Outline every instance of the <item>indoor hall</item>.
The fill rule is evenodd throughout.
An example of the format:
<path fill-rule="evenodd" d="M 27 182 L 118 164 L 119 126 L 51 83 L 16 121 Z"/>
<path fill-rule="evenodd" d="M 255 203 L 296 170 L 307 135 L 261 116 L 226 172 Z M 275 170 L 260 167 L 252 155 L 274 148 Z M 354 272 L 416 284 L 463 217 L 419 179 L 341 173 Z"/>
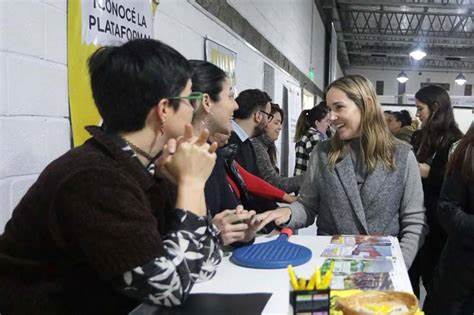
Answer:
<path fill-rule="evenodd" d="M 244 216 L 266 222 L 272 209 L 299 201 L 310 189 L 303 190 L 306 169 L 312 170 L 310 158 L 314 144 L 348 132 L 344 122 L 336 113 L 334 102 L 328 102 L 329 87 L 340 78 L 362 76 L 371 82 L 380 110 L 385 112 L 384 131 L 414 146 L 412 135 L 417 131 L 420 137 L 413 152 L 419 166 L 426 210 L 436 213 L 447 160 L 447 156 L 436 186 L 436 191 L 427 197 L 425 181 L 438 153 L 431 152 L 421 159 L 423 143 L 442 142 L 447 138 L 423 130 L 441 105 L 429 105 L 431 95 L 416 94 L 424 88 L 436 86 L 449 103 L 446 107 L 463 136 L 472 128 L 474 99 L 472 92 L 474 73 L 473 2 L 469 0 L 327 0 L 132 0 L 0 0 L 0 231 L 5 239 L 22 239 L 30 246 L 29 237 L 50 240 L 50 221 L 36 221 L 42 216 L 11 220 L 15 209 L 27 203 L 29 211 L 44 203 L 23 197 L 38 190 L 40 175 L 50 164 L 75 147 L 80 147 L 91 135 L 83 127 L 93 124 L 107 130 L 107 120 L 100 116 L 91 88 L 87 60 L 100 46 L 120 46 L 139 37 L 158 40 L 171 47 L 187 60 L 202 60 L 223 70 L 235 103 L 244 108 L 239 99 L 242 92 L 252 90 L 269 99 L 279 110 L 261 108 L 252 114 L 259 123 L 266 121 L 266 130 L 274 122 L 276 127 L 260 136 L 274 134 L 271 142 L 252 141 L 252 145 L 261 149 L 256 155 L 255 165 L 248 165 L 237 159 L 244 172 L 256 167 L 243 181 L 252 196 L 271 200 L 245 204 L 246 193 L 235 179 L 215 187 L 230 186 L 230 193 L 237 203 L 244 204 Z M 276 270 L 244 269 L 232 263 L 227 255 L 217 259 L 216 249 L 210 280 L 193 286 L 193 281 L 181 292 L 191 293 L 187 308 L 201 307 L 198 293 L 209 294 L 209 301 L 241 304 L 244 297 L 251 300 L 254 312 L 266 314 L 289 314 L 292 310 L 289 301 L 290 292 L 296 292 L 285 269 Z M 295 268 L 296 275 L 308 278 L 332 256 L 321 256 L 332 240 L 328 235 L 355 234 L 385 234 L 370 223 L 370 204 L 360 197 L 356 203 L 347 203 L 347 212 L 330 213 L 327 217 L 308 209 L 287 207 L 291 213 L 308 213 L 307 222 L 273 222 L 274 226 L 283 227 L 287 223 L 295 232 L 290 241 L 308 248 L 313 252 L 309 262 Z M 406 249 L 402 239 L 403 224 L 393 230 L 384 230 L 393 243 L 394 262 L 389 290 L 418 293 L 407 273 Z M 56 255 L 65 255 L 54 235 L 51 248 L 45 249 L 38 244 L 30 261 L 55 264 Z M 165 95 L 195 106 L 193 117 L 198 117 L 199 107 L 210 94 L 191 88 L 192 95 Z M 364 194 L 364 177 L 359 181 L 357 172 L 354 181 L 342 187 L 331 186 L 323 195 L 342 194 L 360 184 L 351 194 Z M 242 109 L 230 115 L 234 132 L 237 125 L 247 127 Z M 226 205 L 227 195 L 219 191 L 211 191 L 212 202 Z M 298 132 L 298 119 L 308 117 L 318 115 L 303 132 Z M 355 218 L 347 230 L 338 219 L 315 221 L 317 216 L 324 218 Z M 426 231 L 413 244 L 416 264 Z M 0 313 L 10 314 L 9 299 L 0 297 Z M 212 111 L 195 127 L 215 128 L 215 124 L 204 125 L 215 115 Z M 131 152 L 142 158 L 139 152 L 143 148 L 127 138 Z M 148 162 L 162 155 L 162 151 L 149 149 L 152 155 Z M 302 136 L 312 130 L 304 139 L 315 139 L 308 150 Z M 458 136 L 445 151 L 455 152 Z M 421 284 L 420 309 L 425 299 L 423 280 Z M 380 279 L 356 279 L 373 283 L 375 290 Z M 377 194 L 389 200 L 386 187 Z M 268 236 L 258 236 L 257 243 L 269 241 Z M 210 309 L 209 313 L 227 312 L 227 309 Z M 123 86 L 108 94 L 121 95 Z M 468 213 L 463 222 L 471 222 L 473 213 Z M 324 120 L 327 124 L 321 132 L 317 126 Z M 175 119 L 181 123 L 190 117 L 185 115 Z M 345 278 L 341 274 L 335 276 L 341 284 Z M 228 222 L 223 219 L 219 223 L 222 230 Z M 421 113 L 426 106 L 429 113 L 426 118 Z M 262 149 L 262 143 L 272 148 L 268 152 Z M 113 199 L 120 200 L 121 193 L 115 193 Z M 445 246 L 438 245 L 436 257 Z M 244 236 L 253 239 L 254 230 Z M 428 216 L 428 220 L 440 221 L 437 217 Z M 251 224 L 235 217 L 235 222 Z M 10 245 L 0 244 L 0 252 Z M 132 311 L 129 302 L 123 310 Z M 211 207 L 206 194 L 207 210 Z M 88 261 L 80 254 L 80 262 Z M 473 235 L 462 234 L 466 240 Z M 138 303 L 137 298 L 124 295 Z M 317 107 L 324 100 L 326 105 Z"/>

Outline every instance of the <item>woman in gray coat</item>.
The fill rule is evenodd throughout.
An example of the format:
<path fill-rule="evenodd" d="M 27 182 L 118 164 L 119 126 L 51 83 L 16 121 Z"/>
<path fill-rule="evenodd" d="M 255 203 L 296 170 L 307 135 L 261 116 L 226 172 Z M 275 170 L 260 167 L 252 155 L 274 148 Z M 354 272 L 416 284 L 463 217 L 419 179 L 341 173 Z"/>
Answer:
<path fill-rule="evenodd" d="M 263 213 L 259 217 L 261 227 L 274 220 L 277 225 L 284 225 L 294 228 L 301 228 L 312 224 L 317 216 L 318 235 L 354 234 L 372 234 L 398 236 L 406 266 L 410 267 L 417 252 L 423 241 L 426 230 L 425 209 L 423 205 L 423 194 L 417 161 L 409 146 L 395 139 L 388 129 L 372 84 L 364 77 L 357 75 L 349 75 L 333 82 L 327 89 L 326 101 L 331 110 L 330 117 L 332 124 L 338 129 L 332 140 L 319 142 L 311 157 L 307 174 L 301 187 L 299 199 L 288 207 L 280 208 Z"/>

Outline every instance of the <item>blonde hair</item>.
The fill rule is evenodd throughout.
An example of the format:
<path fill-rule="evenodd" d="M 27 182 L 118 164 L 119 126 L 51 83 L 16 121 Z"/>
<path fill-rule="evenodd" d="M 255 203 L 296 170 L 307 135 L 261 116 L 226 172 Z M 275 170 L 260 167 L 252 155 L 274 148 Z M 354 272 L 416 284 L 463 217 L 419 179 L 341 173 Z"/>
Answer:
<path fill-rule="evenodd" d="M 348 75 L 335 81 L 328 86 L 327 91 L 333 88 L 341 90 L 357 105 L 361 112 L 361 138 L 362 156 L 369 172 L 374 170 L 379 161 L 388 169 L 393 170 L 395 167 L 394 153 L 395 149 L 395 140 L 389 131 L 386 124 L 382 109 L 379 103 L 372 83 L 367 79 L 360 75 Z M 331 141 L 331 148 L 329 154 L 329 165 L 333 168 L 343 153 L 347 152 L 349 143 L 340 139 L 337 132 Z"/>

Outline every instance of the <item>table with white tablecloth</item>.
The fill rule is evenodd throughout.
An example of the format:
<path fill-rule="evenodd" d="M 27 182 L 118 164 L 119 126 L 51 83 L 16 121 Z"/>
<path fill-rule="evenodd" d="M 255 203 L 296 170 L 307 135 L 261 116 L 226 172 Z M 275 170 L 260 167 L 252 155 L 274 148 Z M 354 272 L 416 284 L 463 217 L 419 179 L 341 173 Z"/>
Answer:
<path fill-rule="evenodd" d="M 277 314 L 286 315 L 290 313 L 289 297 L 290 285 L 288 274 L 286 269 L 254 269 L 241 267 L 236 265 L 229 261 L 230 256 L 226 256 L 219 266 L 216 275 L 209 281 L 195 284 L 192 290 L 191 294 L 202 293 L 237 294 L 263 292 L 272 294 L 265 307 L 262 314 L 277 315 Z M 297 275 L 303 277 L 309 278 L 314 271 L 316 267 L 321 266 L 327 257 L 321 257 L 322 252 L 330 242 L 331 236 L 303 236 L 295 235 L 290 238 L 290 241 L 310 248 L 312 252 L 312 256 L 311 260 L 304 264 L 294 268 Z M 397 238 L 392 237 L 392 254 L 394 258 L 394 269 L 392 273 L 392 280 L 395 290 L 399 291 L 412 292 L 412 289 L 405 264 L 402 255 Z M 256 242 L 264 242 L 275 239 L 277 236 L 262 236 L 257 238 Z M 143 305 L 140 314 L 147 314 L 144 310 L 148 307 Z"/>

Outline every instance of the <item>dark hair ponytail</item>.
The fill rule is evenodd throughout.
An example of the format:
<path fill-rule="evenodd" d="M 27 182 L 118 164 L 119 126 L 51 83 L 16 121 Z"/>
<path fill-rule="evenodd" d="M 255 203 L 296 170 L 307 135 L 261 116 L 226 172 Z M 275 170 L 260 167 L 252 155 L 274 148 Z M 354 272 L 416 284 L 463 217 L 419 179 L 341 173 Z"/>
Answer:
<path fill-rule="evenodd" d="M 401 123 L 401 127 L 407 126 L 411 125 L 412 121 L 412 119 L 410 113 L 406 110 L 402 110 L 399 112 L 391 112 L 390 114 L 395 117 L 395 119 Z"/>
<path fill-rule="evenodd" d="M 316 121 L 320 121 L 326 117 L 330 110 L 327 106 L 325 101 L 321 101 L 319 104 L 311 109 L 302 111 L 298 119 L 296 127 L 295 136 L 295 142 L 298 142 L 308 130 L 310 127 L 314 127 Z"/>
<path fill-rule="evenodd" d="M 200 60 L 189 60 L 193 71 L 192 80 L 192 90 L 208 94 L 209 96 L 214 102 L 219 101 L 219 95 L 222 90 L 224 81 L 227 77 L 226 73 L 221 69 L 213 64 L 209 62 Z"/>

